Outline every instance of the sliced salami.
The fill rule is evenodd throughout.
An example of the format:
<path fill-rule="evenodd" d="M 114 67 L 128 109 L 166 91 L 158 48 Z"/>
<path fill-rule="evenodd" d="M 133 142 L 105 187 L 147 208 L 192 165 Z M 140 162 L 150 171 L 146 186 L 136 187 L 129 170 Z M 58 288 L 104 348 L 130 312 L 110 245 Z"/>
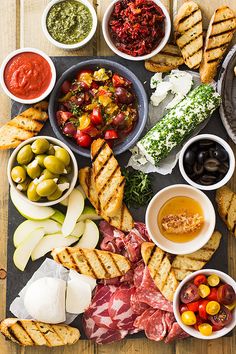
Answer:
<path fill-rule="evenodd" d="M 130 304 L 132 309 L 135 314 L 140 315 L 146 310 L 149 308 L 149 305 L 143 302 L 138 301 L 136 297 L 136 290 L 131 296 Z"/>
<path fill-rule="evenodd" d="M 158 289 L 153 289 L 137 288 L 136 293 L 136 299 L 138 302 L 142 302 L 147 304 L 151 307 L 157 309 L 159 309 L 170 312 L 173 312 L 173 307 L 172 303 L 165 299 Z"/>
<path fill-rule="evenodd" d="M 98 344 L 106 344 L 121 340 L 122 339 L 128 334 L 128 331 L 122 330 L 114 330 L 101 327 L 97 326 L 97 325 L 93 319 L 85 314 L 84 313 L 83 320 L 83 327 L 86 335 L 88 339 L 90 339 L 94 341 Z"/>
<path fill-rule="evenodd" d="M 145 266 L 143 262 L 142 262 L 138 264 L 134 270 L 134 279 L 133 277 L 134 286 L 138 288 L 139 287 L 140 287 L 142 282 L 144 270 L 145 268 Z"/>
<path fill-rule="evenodd" d="M 167 332 L 169 332 L 171 329 L 174 322 L 176 322 L 176 320 L 174 314 L 170 312 L 165 312 L 164 318 L 166 323 L 167 328 Z"/>
<path fill-rule="evenodd" d="M 177 322 L 174 322 L 171 329 L 168 334 L 166 338 L 165 339 L 165 343 L 169 343 L 177 339 L 181 339 L 189 337 L 189 335 L 185 332 L 182 329 Z"/>
<path fill-rule="evenodd" d="M 145 329 L 150 316 L 152 316 L 156 311 L 156 310 L 152 308 L 148 308 L 150 309 L 145 310 L 141 315 L 136 318 L 134 322 L 134 326 L 140 329 L 140 330 L 144 330 Z"/>
<path fill-rule="evenodd" d="M 118 329 L 131 330 L 134 328 L 134 320 L 135 320 L 137 316 L 133 311 L 130 304 L 131 296 L 135 291 L 135 287 L 133 287 L 128 289 L 126 288 L 120 289 L 115 292 L 112 296 L 109 303 L 108 312 L 111 318 L 116 325 Z"/>
<path fill-rule="evenodd" d="M 165 337 L 166 333 L 166 324 L 164 318 L 164 311 L 157 309 L 151 317 L 149 317 L 148 321 L 145 327 L 145 333 L 148 339 L 149 338 L 150 340 L 159 341 L 160 341 Z"/>

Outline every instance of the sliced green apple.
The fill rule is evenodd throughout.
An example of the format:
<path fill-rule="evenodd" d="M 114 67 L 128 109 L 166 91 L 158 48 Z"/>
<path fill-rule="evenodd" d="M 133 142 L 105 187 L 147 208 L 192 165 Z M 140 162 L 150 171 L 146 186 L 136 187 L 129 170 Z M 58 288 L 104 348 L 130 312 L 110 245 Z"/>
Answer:
<path fill-rule="evenodd" d="M 86 199 L 86 195 L 81 185 L 77 185 L 79 186 L 75 187 L 75 189 L 80 191 L 82 194 L 84 198 L 85 199 Z M 68 197 L 58 203 L 66 207 L 68 206 L 69 196 Z"/>
<path fill-rule="evenodd" d="M 69 196 L 67 197 L 63 200 L 58 203 L 64 206 L 67 207 L 68 205 Z"/>
<path fill-rule="evenodd" d="M 33 220 L 44 220 L 50 218 L 54 213 L 55 212 L 53 208 L 41 206 L 33 205 L 26 201 L 18 195 L 18 194 L 11 186 L 10 191 L 10 196 L 12 201 L 14 205 L 21 215 L 28 219 Z"/>
<path fill-rule="evenodd" d="M 65 215 L 61 212 L 58 210 L 54 209 L 55 213 L 51 216 L 51 219 L 61 224 L 63 224 L 63 223 L 65 219 Z"/>
<path fill-rule="evenodd" d="M 79 237 L 71 236 L 65 238 L 62 234 L 63 233 L 56 233 L 58 234 L 49 235 L 45 235 L 39 242 L 31 254 L 31 258 L 33 261 L 38 259 L 42 257 L 53 249 L 57 247 L 67 247 L 71 245 L 77 241 Z"/>
<path fill-rule="evenodd" d="M 91 220 L 86 220 L 85 223 L 85 229 L 83 235 L 75 246 L 76 247 L 92 249 L 94 249 L 97 245 L 99 241 L 99 230 L 96 224 Z"/>
<path fill-rule="evenodd" d="M 87 219 L 94 220 L 98 220 L 102 219 L 101 216 L 98 215 L 95 210 L 92 206 L 85 206 L 83 211 L 81 215 L 78 220 L 78 221 L 82 221 Z"/>
<path fill-rule="evenodd" d="M 19 225 L 15 231 L 15 232 L 13 236 L 14 247 L 18 247 L 21 242 L 25 239 L 26 239 L 28 235 L 32 232 L 37 229 L 42 228 L 44 229 L 44 234 L 53 234 L 61 231 L 61 224 L 53 220 L 47 219 L 45 220 L 36 221 L 30 220 L 26 220 Z"/>
<path fill-rule="evenodd" d="M 85 223 L 82 221 L 78 221 L 80 222 L 77 222 L 70 236 L 68 236 L 66 237 L 74 236 L 78 238 L 82 236 L 84 232 L 85 228 Z"/>
<path fill-rule="evenodd" d="M 81 185 L 78 185 L 75 189 L 80 191 L 82 194 L 84 199 L 86 199 L 86 195 Z"/>
<path fill-rule="evenodd" d="M 15 265 L 19 270 L 24 271 L 25 268 L 34 249 L 42 238 L 43 238 L 44 234 L 44 230 L 45 229 L 41 228 L 35 230 L 30 233 L 27 237 L 16 249 L 13 256 L 13 261 Z"/>
<path fill-rule="evenodd" d="M 74 189 L 69 196 L 68 205 L 66 215 L 64 222 L 62 226 L 62 232 L 65 237 L 70 235 L 74 229 L 77 221 L 81 214 L 82 214 L 84 207 L 84 199 L 82 194 L 79 190 L 75 189 Z"/>

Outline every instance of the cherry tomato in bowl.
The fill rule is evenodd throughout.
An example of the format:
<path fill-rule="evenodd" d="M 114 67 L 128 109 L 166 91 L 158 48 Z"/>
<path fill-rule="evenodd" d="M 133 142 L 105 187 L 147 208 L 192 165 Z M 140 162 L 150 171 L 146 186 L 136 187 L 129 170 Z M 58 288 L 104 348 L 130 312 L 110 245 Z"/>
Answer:
<path fill-rule="evenodd" d="M 191 283 L 187 283 L 182 289 L 180 293 L 180 298 L 182 302 L 183 303 L 187 304 L 194 301 L 198 300 L 200 297 L 198 293 L 198 289 L 195 284 Z"/>

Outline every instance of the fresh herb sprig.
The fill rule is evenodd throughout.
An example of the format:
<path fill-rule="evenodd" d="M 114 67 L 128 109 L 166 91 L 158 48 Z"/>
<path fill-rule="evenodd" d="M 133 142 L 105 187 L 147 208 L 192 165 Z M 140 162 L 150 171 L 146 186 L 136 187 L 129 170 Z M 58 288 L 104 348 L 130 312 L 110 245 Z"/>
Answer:
<path fill-rule="evenodd" d="M 128 207 L 139 208 L 137 207 L 143 206 L 148 204 L 148 203 L 151 199 L 153 195 L 153 193 L 151 179 L 150 175 L 142 172 L 131 169 L 124 169 L 123 168 L 122 173 L 126 180 L 124 194 L 124 200 Z"/>

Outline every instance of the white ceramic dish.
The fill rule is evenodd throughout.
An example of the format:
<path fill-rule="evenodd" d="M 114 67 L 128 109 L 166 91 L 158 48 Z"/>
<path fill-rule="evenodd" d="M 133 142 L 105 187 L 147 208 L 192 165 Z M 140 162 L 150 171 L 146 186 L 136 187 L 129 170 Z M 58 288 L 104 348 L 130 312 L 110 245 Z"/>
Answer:
<path fill-rule="evenodd" d="M 73 153 L 68 147 L 68 146 L 59 140 L 55 138 L 48 136 L 36 136 L 38 137 L 33 137 L 21 143 L 12 153 L 9 159 L 7 169 L 7 175 L 9 183 L 14 189 L 20 197 L 29 203 L 34 205 L 41 206 L 51 206 L 57 204 L 63 200 L 67 198 L 74 188 L 76 184 L 78 176 L 78 167 L 77 162 Z M 22 147 L 26 145 L 31 144 L 39 138 L 44 138 L 54 145 L 59 146 L 67 150 L 70 155 L 72 166 L 72 172 L 66 176 L 70 179 L 70 186 L 68 190 L 62 194 L 62 195 L 59 199 L 52 201 L 42 201 L 34 202 L 29 200 L 25 194 L 17 189 L 16 186 L 11 177 L 11 171 L 14 166 L 17 165 L 16 158 L 19 151 Z"/>
<path fill-rule="evenodd" d="M 12 52 L 5 58 L 1 66 L 0 75 L 0 82 L 3 89 L 7 96 L 13 100 L 24 104 L 33 104 L 39 102 L 47 97 L 51 92 L 55 84 L 56 80 L 56 70 L 54 65 L 52 61 L 49 56 L 42 51 L 38 49 L 27 47 L 25 48 L 19 49 Z M 50 65 L 52 76 L 51 81 L 46 91 L 43 92 L 43 94 L 36 98 L 32 99 L 22 99 L 12 94 L 8 89 L 5 83 L 4 76 L 5 67 L 10 60 L 18 54 L 22 53 L 26 53 L 24 52 L 30 52 L 38 54 L 44 58 L 48 63 Z"/>
<path fill-rule="evenodd" d="M 209 198 L 202 192 L 197 189 L 187 185 L 181 184 L 176 184 L 163 189 L 154 196 L 150 202 L 146 211 L 145 221 L 148 232 L 153 242 L 163 250 L 170 253 L 179 255 L 184 254 L 188 254 L 196 251 L 205 245 L 211 237 L 215 227 L 215 210 Z M 192 240 L 187 242 L 181 243 L 174 242 L 169 240 L 163 236 L 159 228 L 157 218 L 158 220 L 158 214 L 162 206 L 170 199 L 179 196 L 189 197 L 197 201 L 201 205 L 204 216 L 204 224 L 198 236 L 197 236 Z"/>
<path fill-rule="evenodd" d="M 158 46 L 150 53 L 149 54 L 137 57 L 132 56 L 124 53 L 117 49 L 110 37 L 108 27 L 108 22 L 114 7 L 114 4 L 121 0 L 116 0 L 111 2 L 111 3 L 107 8 L 103 17 L 102 26 L 102 30 L 104 38 L 107 44 L 114 53 L 125 59 L 136 61 L 139 61 L 148 59 L 152 57 L 161 51 L 166 44 L 169 38 L 171 30 L 171 22 L 169 14 L 167 10 L 160 0 L 151 0 L 153 1 L 161 8 L 166 18 L 165 19 L 165 34 Z"/>
<path fill-rule="evenodd" d="M 94 8 L 88 0 L 78 0 L 78 1 L 86 6 L 89 10 L 91 14 L 92 18 L 92 28 L 90 32 L 86 38 L 84 40 L 74 44 L 67 44 L 61 43 L 57 41 L 52 37 L 48 31 L 46 23 L 48 13 L 53 5 L 60 2 L 65 0 L 51 0 L 45 8 L 42 16 L 41 23 L 42 29 L 44 34 L 48 40 L 50 42 L 55 46 L 62 49 L 67 50 L 71 50 L 78 49 L 82 47 L 88 43 L 91 40 L 95 33 L 97 28 L 97 16 Z"/>
<path fill-rule="evenodd" d="M 231 331 L 236 325 L 236 307 L 233 311 L 233 316 L 232 320 L 229 324 L 218 331 L 213 332 L 210 336 L 205 336 L 203 335 L 193 327 L 185 325 L 181 320 L 181 316 L 179 311 L 180 299 L 179 301 L 180 292 L 183 286 L 188 282 L 194 279 L 195 276 L 199 274 L 203 274 L 207 276 L 212 275 L 210 274 L 215 274 L 219 276 L 219 278 L 223 280 L 223 282 L 227 283 L 233 287 L 236 293 L 236 283 L 230 276 L 223 272 L 213 269 L 203 269 L 192 273 L 182 280 L 175 292 L 174 297 L 173 304 L 174 314 L 177 321 L 181 328 L 190 335 L 196 338 L 205 340 L 209 340 L 219 338 L 225 335 Z"/>
<path fill-rule="evenodd" d="M 179 168 L 183 178 L 184 178 L 186 182 L 196 188 L 203 190 L 214 190 L 219 188 L 223 186 L 229 181 L 233 174 L 235 169 L 235 157 L 233 152 L 231 148 L 227 142 L 221 138 L 215 135 L 209 134 L 200 134 L 188 140 L 181 150 L 179 158 Z M 228 153 L 229 159 L 229 169 L 227 173 L 223 179 L 216 183 L 209 186 L 205 186 L 197 183 L 191 180 L 186 173 L 184 167 L 183 160 L 185 153 L 189 146 L 193 144 L 195 142 L 203 139 L 212 140 L 216 142 L 222 146 L 226 151 Z"/>

